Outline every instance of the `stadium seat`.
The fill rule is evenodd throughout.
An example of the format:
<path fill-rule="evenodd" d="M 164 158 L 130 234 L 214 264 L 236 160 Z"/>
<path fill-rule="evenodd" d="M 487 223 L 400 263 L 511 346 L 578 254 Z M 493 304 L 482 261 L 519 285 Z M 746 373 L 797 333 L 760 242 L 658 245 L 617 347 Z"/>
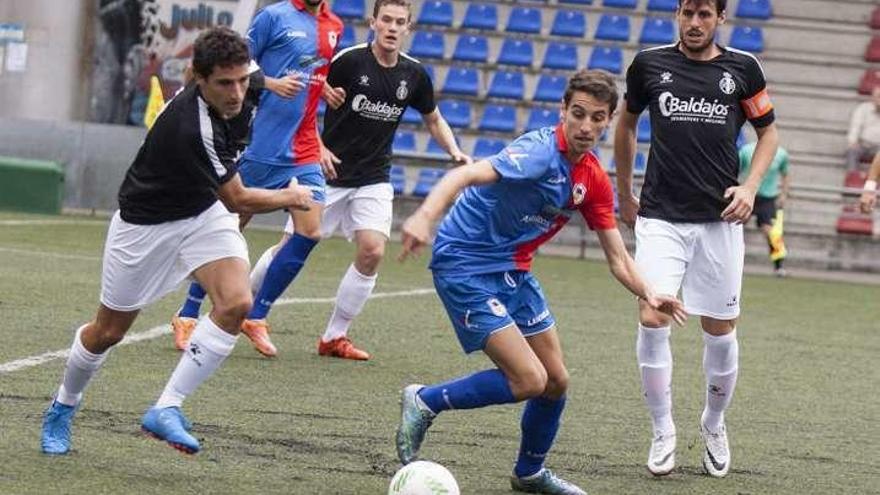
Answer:
<path fill-rule="evenodd" d="M 487 38 L 483 36 L 462 35 L 458 39 L 452 56 L 453 60 L 485 63 L 488 59 L 489 46 Z"/>
<path fill-rule="evenodd" d="M 586 33 L 586 19 L 583 11 L 561 10 L 557 10 L 550 32 L 551 35 L 583 38 Z"/>
<path fill-rule="evenodd" d="M 526 132 L 549 126 L 554 126 L 559 123 L 559 110 L 538 107 L 534 107 L 530 112 L 526 126 Z"/>
<path fill-rule="evenodd" d="M 438 106 L 441 113 L 449 125 L 456 128 L 468 128 L 471 123 L 471 107 L 469 103 L 464 101 L 450 100 L 441 100 Z"/>
<path fill-rule="evenodd" d="M 557 76 L 546 74 L 542 74 L 539 78 L 532 100 L 537 101 L 557 103 L 561 101 L 564 95 L 567 83 L 567 78 L 563 76 Z"/>
<path fill-rule="evenodd" d="M 857 170 L 851 170 L 846 173 L 844 180 L 844 187 L 849 188 L 858 189 L 862 189 L 867 178 L 867 174 L 865 171 Z"/>
<path fill-rule="evenodd" d="M 646 8 L 649 11 L 674 12 L 677 9 L 678 5 L 678 0 L 648 0 Z"/>
<path fill-rule="evenodd" d="M 531 41 L 519 39 L 505 39 L 502 45 L 497 61 L 498 64 L 520 66 L 532 66 L 534 58 L 534 49 Z"/>
<path fill-rule="evenodd" d="M 440 0 L 432 0 L 424 3 L 416 23 L 423 25 L 435 25 L 451 27 L 453 18 L 453 6 L 451 2 Z"/>
<path fill-rule="evenodd" d="M 862 77 L 859 88 L 859 93 L 865 95 L 870 95 L 874 87 L 880 86 L 880 69 L 866 69 L 866 70 Z"/>
<path fill-rule="evenodd" d="M 539 34 L 541 29 L 542 21 L 540 8 L 518 7 L 513 7 L 510 11 L 507 25 L 505 30 L 508 32 L 520 33 Z"/>
<path fill-rule="evenodd" d="M 345 24 L 342 34 L 337 46 L 337 52 L 343 50 L 352 46 L 357 43 L 356 36 L 356 32 L 354 26 L 350 24 Z"/>
<path fill-rule="evenodd" d="M 404 131 L 398 130 L 395 134 L 392 145 L 392 153 L 407 152 L 416 152 L 416 143 L 415 134 L 410 131 Z"/>
<path fill-rule="evenodd" d="M 739 149 L 746 144 L 746 139 L 745 134 L 742 129 L 741 129 L 739 133 L 735 142 L 735 145 L 737 149 Z"/>
<path fill-rule="evenodd" d="M 366 10 L 365 8 L 365 0 L 335 0 L 333 4 L 332 11 L 341 18 L 351 18 L 364 19 Z"/>
<path fill-rule="evenodd" d="M 603 14 L 600 18 L 596 32 L 594 36 L 596 40 L 606 40 L 627 42 L 630 37 L 630 22 L 629 17 L 622 15 L 617 15 Z"/>
<path fill-rule="evenodd" d="M 625 8 L 634 9 L 637 4 L 637 0 L 603 0 L 603 7 L 610 7 Z"/>
<path fill-rule="evenodd" d="M 327 105 L 325 100 L 322 97 L 319 101 L 317 111 L 318 116 L 324 116 L 326 112 Z"/>
<path fill-rule="evenodd" d="M 482 131 L 489 131 L 510 133 L 515 131 L 516 127 L 516 111 L 515 107 L 508 105 L 499 105 L 489 104 L 485 106 L 483 115 L 477 128 Z"/>
<path fill-rule="evenodd" d="M 546 48 L 542 65 L 542 68 L 568 70 L 576 70 L 578 63 L 578 52 L 576 44 L 557 42 L 549 42 Z"/>
<path fill-rule="evenodd" d="M 870 24 L 871 29 L 880 29 L 880 6 L 877 6 L 872 13 L 871 17 Z"/>
<path fill-rule="evenodd" d="M 425 152 L 429 154 L 441 155 L 445 156 L 449 155 L 447 153 L 433 136 L 430 136 L 426 146 Z"/>
<path fill-rule="evenodd" d="M 643 152 L 637 152 L 634 159 L 633 170 L 633 175 L 644 175 L 646 168 L 647 163 L 645 155 Z"/>
<path fill-rule="evenodd" d="M 639 40 L 639 43 L 646 45 L 663 44 L 668 44 L 673 42 L 675 38 L 675 29 L 672 20 L 668 18 L 652 17 L 645 17 Z"/>
<path fill-rule="evenodd" d="M 418 197 L 426 197 L 430 192 L 434 185 L 442 178 L 445 173 L 444 169 L 427 167 L 419 169 L 419 172 L 416 184 L 412 192 L 412 195 Z"/>
<path fill-rule="evenodd" d="M 738 18 L 748 18 L 766 20 L 772 16 L 772 9 L 770 0 L 739 0 L 735 15 Z"/>
<path fill-rule="evenodd" d="M 423 123 L 422 115 L 414 108 L 408 106 L 401 120 L 402 123 L 409 124 L 419 125 Z"/>
<path fill-rule="evenodd" d="M 573 4 L 584 5 L 592 5 L 593 1 L 594 0 L 558 0 L 559 3 Z"/>
<path fill-rule="evenodd" d="M 506 141 L 502 140 L 482 138 L 478 138 L 475 143 L 473 151 L 473 158 L 484 158 L 492 156 L 502 151 L 506 145 Z"/>
<path fill-rule="evenodd" d="M 486 30 L 493 31 L 497 29 L 498 18 L 497 9 L 495 4 L 487 4 L 469 3 L 460 28 Z"/>
<path fill-rule="evenodd" d="M 390 170 L 390 181 L 395 195 L 401 195 L 405 193 L 406 179 L 406 175 L 404 167 L 399 165 L 391 165 Z"/>
<path fill-rule="evenodd" d="M 880 62 L 880 36 L 874 35 L 871 40 L 865 51 L 865 60 L 868 62 Z"/>
<path fill-rule="evenodd" d="M 422 64 L 422 66 L 425 70 L 431 80 L 432 84 L 436 81 L 435 76 L 435 70 L 433 65 L 427 64 Z"/>
<path fill-rule="evenodd" d="M 637 142 L 642 143 L 646 143 L 650 142 L 651 138 L 651 130 L 650 119 L 647 114 L 643 114 L 638 121 L 637 130 Z"/>
<path fill-rule="evenodd" d="M 595 46 L 591 54 L 587 65 L 588 69 L 601 69 L 616 74 L 622 73 L 623 69 L 623 54 L 620 47 L 612 46 Z"/>
<path fill-rule="evenodd" d="M 444 37 L 442 33 L 427 31 L 417 31 L 413 37 L 408 54 L 417 58 L 428 58 L 441 59 L 444 57 L 445 47 Z"/>
<path fill-rule="evenodd" d="M 761 53 L 764 49 L 764 45 L 763 32 L 761 28 L 757 27 L 737 25 L 733 29 L 730 37 L 729 46 L 738 49 L 754 53 Z"/>
<path fill-rule="evenodd" d="M 442 93 L 447 94 L 473 96 L 477 96 L 480 88 L 477 70 L 472 68 L 450 67 L 447 73 L 445 82 L 442 89 Z"/>
<path fill-rule="evenodd" d="M 487 96 L 493 98 L 507 98 L 520 100 L 524 98 L 524 75 L 520 72 L 501 71 L 500 70 L 495 72 L 489 86 Z"/>
<path fill-rule="evenodd" d="M 857 205 L 844 205 L 841 213 L 836 222 L 836 231 L 841 234 L 869 235 L 873 235 L 873 215 L 860 213 Z"/>

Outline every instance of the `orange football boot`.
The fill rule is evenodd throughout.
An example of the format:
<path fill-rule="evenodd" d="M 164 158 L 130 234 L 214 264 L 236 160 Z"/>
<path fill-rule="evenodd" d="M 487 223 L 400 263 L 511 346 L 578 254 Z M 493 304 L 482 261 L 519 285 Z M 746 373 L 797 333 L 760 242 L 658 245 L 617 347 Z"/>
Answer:
<path fill-rule="evenodd" d="M 318 354 L 322 356 L 333 357 L 355 360 L 369 360 L 370 354 L 362 350 L 355 347 L 350 339 L 344 336 L 325 342 L 319 338 L 318 349 Z"/>
<path fill-rule="evenodd" d="M 269 326 L 265 319 L 255 320 L 245 319 L 240 327 L 242 331 L 251 341 L 257 351 L 267 357 L 273 357 L 277 355 L 277 350 L 275 346 L 271 341 L 269 337 Z"/>
<path fill-rule="evenodd" d="M 192 334 L 198 322 L 197 318 L 183 317 L 176 315 L 172 318 L 171 323 L 175 348 L 181 351 L 185 350 L 189 343 Z"/>

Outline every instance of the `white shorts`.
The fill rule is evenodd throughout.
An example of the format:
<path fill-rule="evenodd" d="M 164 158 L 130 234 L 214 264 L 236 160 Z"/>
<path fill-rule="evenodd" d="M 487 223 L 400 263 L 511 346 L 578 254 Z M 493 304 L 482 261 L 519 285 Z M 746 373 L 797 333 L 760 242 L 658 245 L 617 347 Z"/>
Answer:
<path fill-rule="evenodd" d="M 108 308 L 119 311 L 131 311 L 143 308 L 176 289 L 194 270 L 210 262 L 229 257 L 237 257 L 249 262 L 246 242 L 239 230 L 238 216 L 228 211 L 220 201 L 195 217 L 152 225 L 131 224 L 122 220 L 118 211 L 114 215 L 110 224 L 103 256 L 101 303 Z"/>
<path fill-rule="evenodd" d="M 635 260 L 642 275 L 657 294 L 677 295 L 680 289 L 685 308 L 691 314 L 726 320 L 737 318 L 740 312 L 741 289 L 744 259 L 743 226 L 720 221 L 708 223 L 673 223 L 657 219 L 638 217 L 635 225 L 636 245 Z"/>
<path fill-rule="evenodd" d="M 338 228 L 348 240 L 352 240 L 356 231 L 371 230 L 384 234 L 386 238 L 390 237 L 393 215 L 392 211 L 393 189 L 390 183 L 380 183 L 354 188 L 347 188 L 326 186 L 326 199 L 323 212 L 321 229 L 323 238 L 330 237 Z M 294 234 L 292 219 L 288 218 L 284 231 L 288 234 Z"/>

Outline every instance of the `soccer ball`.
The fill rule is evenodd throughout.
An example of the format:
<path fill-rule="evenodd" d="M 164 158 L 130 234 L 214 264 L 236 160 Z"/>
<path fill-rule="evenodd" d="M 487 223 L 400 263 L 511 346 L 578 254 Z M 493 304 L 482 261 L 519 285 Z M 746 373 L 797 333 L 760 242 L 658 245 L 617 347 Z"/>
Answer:
<path fill-rule="evenodd" d="M 427 461 L 415 461 L 401 468 L 391 480 L 388 495 L 460 495 L 459 487 L 454 477 L 446 468 L 439 464 Z"/>

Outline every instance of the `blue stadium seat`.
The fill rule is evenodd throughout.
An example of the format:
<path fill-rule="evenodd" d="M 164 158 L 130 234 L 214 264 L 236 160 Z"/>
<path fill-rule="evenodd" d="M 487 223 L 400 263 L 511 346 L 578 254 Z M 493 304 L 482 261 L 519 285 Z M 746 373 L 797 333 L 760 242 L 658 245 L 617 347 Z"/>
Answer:
<path fill-rule="evenodd" d="M 637 0 L 603 0 L 603 7 L 608 7 L 627 8 L 634 9 L 637 4 Z"/>
<path fill-rule="evenodd" d="M 557 103 L 561 101 L 563 97 L 567 83 L 567 78 L 563 76 L 557 76 L 546 74 L 542 74 L 537 83 L 533 98 L 534 101 L 552 102 Z"/>
<path fill-rule="evenodd" d="M 455 100 L 443 100 L 439 102 L 438 108 L 449 125 L 456 128 L 468 128 L 471 123 L 471 107 L 468 102 Z"/>
<path fill-rule="evenodd" d="M 598 40 L 607 40 L 627 42 L 630 37 L 630 18 L 624 15 L 617 15 L 603 14 L 600 18 L 594 38 Z"/>
<path fill-rule="evenodd" d="M 658 44 L 668 44 L 673 42 L 675 38 L 675 29 L 672 20 L 668 18 L 653 17 L 649 16 L 645 17 L 641 32 L 639 39 L 639 43 L 647 45 Z"/>
<path fill-rule="evenodd" d="M 327 106 L 326 101 L 322 98 L 321 98 L 318 105 L 317 112 L 318 116 L 322 116 L 325 115 Z"/>
<path fill-rule="evenodd" d="M 486 104 L 483 115 L 479 123 L 478 129 L 482 131 L 509 132 L 513 132 L 516 128 L 516 111 L 515 107 L 507 105 L 502 105 Z"/>
<path fill-rule="evenodd" d="M 736 18 L 749 18 L 765 20 L 772 18 L 772 8 L 770 0 L 739 0 L 736 12 Z"/>
<path fill-rule="evenodd" d="M 738 149 L 745 145 L 746 143 L 746 138 L 744 133 L 741 129 L 740 131 L 735 142 L 737 149 Z"/>
<path fill-rule="evenodd" d="M 433 65 L 427 64 L 422 64 L 422 66 L 425 70 L 431 80 L 432 84 L 437 85 L 433 83 L 436 81 L 435 76 L 435 70 Z"/>
<path fill-rule="evenodd" d="M 333 4 L 332 11 L 337 15 L 344 18 L 353 18 L 364 19 L 366 10 L 365 8 L 365 0 L 335 0 Z"/>
<path fill-rule="evenodd" d="M 764 45 L 763 32 L 761 28 L 757 27 L 737 25 L 733 29 L 730 37 L 729 46 L 738 49 L 760 54 L 764 49 Z"/>
<path fill-rule="evenodd" d="M 489 47 L 487 38 L 483 36 L 461 35 L 457 40 L 455 49 L 452 56 L 453 60 L 485 63 L 488 59 Z"/>
<path fill-rule="evenodd" d="M 524 98 L 524 75 L 520 72 L 513 72 L 498 70 L 494 74 L 488 90 L 487 96 L 494 98 L 508 98 L 520 100 Z"/>
<path fill-rule="evenodd" d="M 544 127 L 550 126 L 554 126 L 559 123 L 559 110 L 539 107 L 533 107 L 530 112 L 525 131 L 530 131 Z"/>
<path fill-rule="evenodd" d="M 390 181 L 395 195 L 401 195 L 405 192 L 406 180 L 406 175 L 404 167 L 399 165 L 391 165 L 390 170 Z"/>
<path fill-rule="evenodd" d="M 637 142 L 641 143 L 645 143 L 650 142 L 651 138 L 651 130 L 650 119 L 647 114 L 643 114 L 638 121 L 637 130 Z"/>
<path fill-rule="evenodd" d="M 350 24 L 345 24 L 342 34 L 337 46 L 337 52 L 350 47 L 357 43 L 356 36 L 356 32 L 354 26 Z"/>
<path fill-rule="evenodd" d="M 447 152 L 442 148 L 437 140 L 432 136 L 430 136 L 425 150 L 426 153 L 438 155 L 442 155 L 446 156 Z"/>
<path fill-rule="evenodd" d="M 489 30 L 493 31 L 497 29 L 498 18 L 497 9 L 495 4 L 484 4 L 470 3 L 467 8 L 461 26 L 463 28 L 477 29 L 484 30 Z"/>
<path fill-rule="evenodd" d="M 392 145 L 392 149 L 393 153 L 406 152 L 416 152 L 416 143 L 415 134 L 410 131 L 406 131 L 398 130 L 395 134 Z"/>
<path fill-rule="evenodd" d="M 634 160 L 633 171 L 634 175 L 644 175 L 646 169 L 647 163 L 645 155 L 643 152 L 637 152 Z"/>
<path fill-rule="evenodd" d="M 574 44 L 558 42 L 548 42 L 542 65 L 542 68 L 568 70 L 576 70 L 578 63 L 578 55 L 577 46 Z"/>
<path fill-rule="evenodd" d="M 442 59 L 445 51 L 445 43 L 443 34 L 438 32 L 424 31 L 419 31 L 413 36 L 408 55 L 418 58 L 427 58 Z"/>
<path fill-rule="evenodd" d="M 507 32 L 527 33 L 534 34 L 539 34 L 542 25 L 541 12 L 540 8 L 518 7 L 514 7 L 511 9 L 506 29 Z"/>
<path fill-rule="evenodd" d="M 521 66 L 532 66 L 534 58 L 534 49 L 531 41 L 520 39 L 505 39 L 502 45 L 497 61 L 497 64 Z"/>
<path fill-rule="evenodd" d="M 562 10 L 558 10 L 555 15 L 550 34 L 560 36 L 584 37 L 586 32 L 586 19 L 583 11 Z"/>
<path fill-rule="evenodd" d="M 677 9 L 678 5 L 678 0 L 648 0 L 646 8 L 649 11 L 674 12 Z"/>
<path fill-rule="evenodd" d="M 575 4 L 584 5 L 592 5 L 593 1 L 594 0 L 558 0 L 559 3 Z"/>
<path fill-rule="evenodd" d="M 443 93 L 447 94 L 473 96 L 477 96 L 479 91 L 479 79 L 477 70 L 472 68 L 450 67 L 447 73 L 445 82 L 442 89 Z"/>
<path fill-rule="evenodd" d="M 405 111 L 401 121 L 402 123 L 418 125 L 422 124 L 423 120 L 421 115 L 415 108 L 411 107 L 407 107 Z"/>
<path fill-rule="evenodd" d="M 424 3 L 416 23 L 423 25 L 437 25 L 451 27 L 453 18 L 453 6 L 451 2 L 440 0 L 432 0 Z"/>
<path fill-rule="evenodd" d="M 621 48 L 608 46 L 595 46 L 591 54 L 587 65 L 588 69 L 602 69 L 614 74 L 618 74 L 622 73 L 623 67 L 623 54 Z"/>
<path fill-rule="evenodd" d="M 473 151 L 473 158 L 484 158 L 493 156 L 503 150 L 507 143 L 503 140 L 483 138 L 478 138 L 475 143 Z"/>
<path fill-rule="evenodd" d="M 425 167 L 419 170 L 417 181 L 412 192 L 412 196 L 422 197 L 426 197 L 430 192 L 434 185 L 442 178 L 445 173 L 445 169 Z"/>

